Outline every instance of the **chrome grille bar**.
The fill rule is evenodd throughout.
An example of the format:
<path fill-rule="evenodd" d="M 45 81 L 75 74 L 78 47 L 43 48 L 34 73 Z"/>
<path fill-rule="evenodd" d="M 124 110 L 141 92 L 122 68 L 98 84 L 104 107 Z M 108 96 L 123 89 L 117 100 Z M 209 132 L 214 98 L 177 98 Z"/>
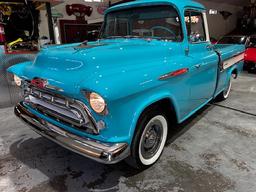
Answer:
<path fill-rule="evenodd" d="M 70 126 L 90 133 L 97 134 L 99 133 L 99 129 L 97 127 L 97 123 L 92 117 L 89 111 L 85 105 L 81 102 L 74 99 L 67 98 L 53 93 L 35 88 L 30 86 L 25 92 L 25 100 L 24 98 L 25 103 L 40 113 L 53 119 L 59 122 L 65 123 Z"/>
<path fill-rule="evenodd" d="M 27 103 L 28 103 L 34 108 L 35 108 L 42 113 L 46 115 L 49 115 L 53 117 L 55 116 L 57 121 L 58 120 L 67 121 L 68 123 L 73 124 L 76 126 L 80 126 L 80 128 L 83 124 L 89 122 L 84 122 L 84 120 L 80 115 L 80 118 L 75 115 L 71 112 L 67 110 L 58 108 L 54 105 L 52 105 L 46 102 L 40 100 L 31 96 L 29 102 L 27 99 Z"/>

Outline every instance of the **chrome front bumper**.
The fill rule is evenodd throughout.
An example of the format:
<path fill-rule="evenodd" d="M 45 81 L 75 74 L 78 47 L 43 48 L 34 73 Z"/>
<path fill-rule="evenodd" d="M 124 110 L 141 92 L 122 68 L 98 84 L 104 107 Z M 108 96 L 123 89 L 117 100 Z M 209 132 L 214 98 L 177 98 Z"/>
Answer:
<path fill-rule="evenodd" d="M 130 152 L 129 147 L 127 143 L 104 143 L 87 138 L 83 137 L 80 137 L 68 132 L 63 129 L 52 124 L 38 117 L 32 113 L 28 111 L 25 105 L 21 102 L 15 107 L 14 111 L 17 117 L 19 117 L 22 121 L 31 126 L 32 129 L 39 134 L 70 150 L 75 152 L 79 154 L 104 164 L 113 164 L 118 162 L 129 156 Z"/>

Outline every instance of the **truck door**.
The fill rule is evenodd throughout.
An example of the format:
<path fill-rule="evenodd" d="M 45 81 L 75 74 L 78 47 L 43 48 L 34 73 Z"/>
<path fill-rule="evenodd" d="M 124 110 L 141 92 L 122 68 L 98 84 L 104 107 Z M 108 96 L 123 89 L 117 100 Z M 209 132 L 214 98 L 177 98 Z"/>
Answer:
<path fill-rule="evenodd" d="M 190 67 L 189 71 L 191 76 L 190 79 L 190 97 L 192 108 L 196 108 L 205 103 L 213 96 L 216 84 L 217 78 L 218 61 L 218 57 L 213 48 L 210 42 L 209 37 L 208 27 L 206 18 L 206 14 L 204 11 L 200 11 L 191 9 L 187 9 L 185 12 L 185 19 L 187 31 L 188 41 L 188 45 L 187 56 L 190 63 Z"/>

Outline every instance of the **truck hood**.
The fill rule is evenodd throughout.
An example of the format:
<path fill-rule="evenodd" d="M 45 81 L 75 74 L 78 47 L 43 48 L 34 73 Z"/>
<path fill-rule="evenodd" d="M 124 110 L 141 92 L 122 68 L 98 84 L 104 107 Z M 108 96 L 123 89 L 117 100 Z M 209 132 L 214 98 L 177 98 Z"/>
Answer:
<path fill-rule="evenodd" d="M 80 92 L 81 89 L 85 89 L 95 91 L 100 93 L 107 97 L 110 93 L 115 94 L 117 90 L 129 88 L 134 89 L 134 90 L 143 85 L 145 87 L 147 83 L 158 79 L 159 76 L 164 74 L 170 70 L 168 63 L 173 62 L 172 56 L 177 55 L 177 51 L 180 50 L 179 44 L 155 40 L 148 41 L 143 39 L 120 39 L 116 40 L 103 40 L 96 42 L 89 43 L 85 45 L 81 44 L 75 44 L 50 47 L 39 53 L 33 64 L 25 67 L 22 74 L 28 79 L 39 78 L 47 79 L 50 85 L 63 89 L 65 93 L 73 95 Z"/>

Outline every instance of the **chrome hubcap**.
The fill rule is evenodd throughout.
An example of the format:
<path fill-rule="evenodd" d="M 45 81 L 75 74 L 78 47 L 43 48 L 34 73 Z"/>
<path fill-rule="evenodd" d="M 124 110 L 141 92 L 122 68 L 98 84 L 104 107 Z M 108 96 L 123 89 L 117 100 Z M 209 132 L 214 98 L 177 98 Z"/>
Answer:
<path fill-rule="evenodd" d="M 160 122 L 156 120 L 150 124 L 145 128 L 146 130 L 145 134 L 143 135 L 143 139 L 141 148 L 141 152 L 142 156 L 146 159 L 149 159 L 153 157 L 157 152 L 160 146 L 163 135 L 163 128 L 161 122 Z"/>

